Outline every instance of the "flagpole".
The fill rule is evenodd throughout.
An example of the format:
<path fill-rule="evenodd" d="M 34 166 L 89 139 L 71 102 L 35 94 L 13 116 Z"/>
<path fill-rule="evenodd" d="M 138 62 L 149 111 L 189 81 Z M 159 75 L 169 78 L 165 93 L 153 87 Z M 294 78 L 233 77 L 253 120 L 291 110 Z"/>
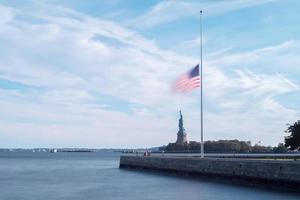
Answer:
<path fill-rule="evenodd" d="M 200 86 L 201 86 L 200 89 L 201 109 L 201 158 L 204 158 L 204 150 L 203 133 L 203 82 L 202 71 L 203 73 L 202 64 L 202 10 L 200 10 L 200 66 L 199 71 L 201 83 Z"/>

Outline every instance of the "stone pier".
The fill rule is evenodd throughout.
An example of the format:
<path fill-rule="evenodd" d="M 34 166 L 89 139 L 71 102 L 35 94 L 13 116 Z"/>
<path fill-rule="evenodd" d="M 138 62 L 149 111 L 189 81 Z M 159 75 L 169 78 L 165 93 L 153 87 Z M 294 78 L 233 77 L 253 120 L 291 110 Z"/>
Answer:
<path fill-rule="evenodd" d="M 153 170 L 168 172 L 174 172 L 182 174 L 188 174 L 194 176 L 210 177 L 216 179 L 234 181 L 246 184 L 268 187 L 300 192 L 300 161 L 288 160 L 255 159 L 229 158 L 209 158 L 189 157 L 155 156 L 146 156 L 122 155 L 120 158 L 120 168 L 129 168 Z"/>

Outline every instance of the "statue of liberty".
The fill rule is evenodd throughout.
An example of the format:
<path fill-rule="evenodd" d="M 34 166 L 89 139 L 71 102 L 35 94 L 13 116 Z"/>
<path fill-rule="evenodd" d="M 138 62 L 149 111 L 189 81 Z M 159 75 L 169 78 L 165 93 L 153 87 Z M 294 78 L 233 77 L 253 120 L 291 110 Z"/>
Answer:
<path fill-rule="evenodd" d="M 177 139 L 176 143 L 179 144 L 183 144 L 187 143 L 187 140 L 185 130 L 183 126 L 183 118 L 181 110 L 180 111 L 179 125 L 177 126 L 179 126 L 179 130 L 177 134 Z"/>

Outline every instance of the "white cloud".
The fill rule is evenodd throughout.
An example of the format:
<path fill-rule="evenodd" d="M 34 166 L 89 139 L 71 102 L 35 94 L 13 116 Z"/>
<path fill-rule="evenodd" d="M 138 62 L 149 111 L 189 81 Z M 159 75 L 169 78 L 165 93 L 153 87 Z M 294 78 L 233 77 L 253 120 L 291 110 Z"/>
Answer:
<path fill-rule="evenodd" d="M 180 19 L 191 17 L 194 18 L 198 17 L 199 19 L 199 14 L 200 10 L 203 10 L 205 16 L 214 16 L 218 15 L 232 11 L 254 6 L 260 5 L 276 1 L 278 0 L 263 0 L 259 1 L 253 0 L 232 0 L 230 1 L 204 1 L 200 2 L 194 1 L 162 1 L 157 4 L 153 7 L 147 12 L 141 16 L 135 19 L 130 21 L 129 24 L 138 27 L 144 27 L 144 28 L 156 26 L 157 25 L 166 23 Z"/>
<path fill-rule="evenodd" d="M 25 91 L 15 92 L 18 97 L 12 94 L 11 90 L 4 90 L 1 99 L 1 123 L 5 124 L 1 129 L 3 141 L 9 136 L 19 138 L 25 144 L 38 144 L 40 139 L 44 145 L 67 145 L 66 140 L 71 145 L 89 145 L 83 141 L 90 141 L 91 145 L 110 146 L 131 146 L 164 144 L 172 138 L 174 134 L 166 134 L 172 123 L 166 123 L 169 117 L 162 112 L 163 121 L 156 117 L 157 113 L 148 111 L 149 109 L 161 111 L 166 109 L 171 110 L 173 96 L 169 95 L 169 84 L 165 81 L 170 79 L 169 70 L 173 67 L 174 73 L 189 59 L 170 52 L 158 49 L 153 42 L 145 39 L 134 32 L 123 28 L 112 22 L 99 20 L 64 9 L 59 10 L 55 8 L 55 14 L 46 12 L 41 14 L 38 9 L 35 13 L 19 10 L 18 13 L 45 20 L 40 25 L 15 19 L 8 25 L 2 26 L 1 41 L 3 45 L 0 66 L 0 77 L 33 88 L 31 92 Z M 102 94 L 109 95 L 113 98 L 122 99 L 127 102 L 137 103 L 139 107 L 132 107 L 133 114 L 107 110 L 101 101 L 105 98 Z M 101 35 L 113 40 L 117 40 L 123 44 L 117 47 L 105 39 L 95 40 L 95 35 Z M 76 15 L 76 19 L 64 16 L 68 14 Z M 148 110 L 146 115 L 139 110 Z M 144 134 L 143 139 L 138 139 L 140 134 Z M 162 106 L 164 102 L 169 102 L 168 106 Z M 9 45 L 4 46 L 8 41 Z M 61 141 L 56 138 L 61 137 Z M 130 142 L 131 138 L 135 142 Z M 147 108 L 138 108 L 144 106 Z"/>
<path fill-rule="evenodd" d="M 1 15 L 0 22 L 0 26 L 2 26 L 6 24 L 8 22 L 12 20 L 13 20 L 14 16 L 15 16 L 14 13 L 13 9 L 9 9 L 6 7 L 0 5 L 0 11 Z"/>
<path fill-rule="evenodd" d="M 281 75 L 273 75 L 255 74 L 252 72 L 248 70 L 240 71 L 242 70 L 236 70 L 237 74 L 239 75 L 238 84 L 240 88 L 244 90 L 244 92 L 252 96 L 260 96 L 262 95 L 272 97 L 276 95 L 281 93 L 285 93 L 297 90 L 298 86 L 294 83 L 287 79 Z"/>
<path fill-rule="evenodd" d="M 170 93 L 169 86 L 176 76 L 197 62 L 196 58 L 184 56 L 158 48 L 154 41 L 149 40 L 132 30 L 123 27 L 114 22 L 93 18 L 68 9 L 47 5 L 39 4 L 34 13 L 29 10 L 13 10 L 6 7 L 0 7 L 5 12 L 0 12 L 0 17 L 9 15 L 4 13 L 12 12 L 9 16 L 28 16 L 38 20 L 39 24 L 8 16 L 4 26 L 0 24 L 0 78 L 20 84 L 25 84 L 30 90 L 14 89 L 0 89 L 0 138 L 4 147 L 6 141 L 13 145 L 12 138 L 16 138 L 18 145 L 71 146 L 115 147 L 128 146 L 143 146 L 160 145 L 174 140 L 177 129 L 176 108 L 181 104 L 186 118 L 186 127 L 192 140 L 197 139 L 199 130 L 198 93 L 194 92 L 181 103 L 175 96 Z M 244 134 L 255 127 L 261 128 L 260 134 L 276 143 L 279 138 L 269 139 L 272 132 L 280 133 L 280 122 L 292 119 L 298 112 L 287 108 L 273 98 L 278 95 L 297 90 L 298 85 L 279 73 L 259 73 L 249 67 L 245 71 L 240 64 L 251 58 L 251 63 L 261 62 L 262 57 L 282 53 L 272 47 L 239 54 L 229 54 L 205 61 L 204 83 L 206 107 L 205 115 L 207 138 L 214 139 L 230 137 L 248 139 L 255 139 L 258 133 Z M 282 56 L 289 58 L 296 55 L 298 50 Z M 276 127 L 271 126 L 271 122 L 278 123 Z M 231 71 L 223 70 L 230 65 Z M 221 125 L 215 125 L 219 120 Z M 236 122 L 243 119 L 243 123 Z M 247 123 L 247 118 L 252 123 Z"/>
<path fill-rule="evenodd" d="M 206 130 L 208 139 L 223 138 L 240 138 L 246 140 L 249 138 L 253 141 L 266 141 L 273 145 L 283 140 L 283 132 L 285 128 L 285 124 L 291 121 L 295 121 L 299 115 L 299 110 L 295 110 L 285 105 L 289 102 L 279 102 L 276 98 L 280 95 L 298 91 L 299 87 L 297 83 L 290 80 L 287 76 L 278 72 L 286 72 L 299 71 L 291 66 L 297 66 L 297 62 L 296 52 L 299 52 L 297 41 L 293 42 L 288 42 L 278 45 L 241 53 L 233 53 L 227 52 L 217 57 L 213 56 L 209 58 L 205 64 L 205 74 L 204 84 L 206 84 L 205 91 L 206 104 L 211 107 L 205 114 Z M 269 70 L 276 63 L 276 71 Z M 259 73 L 254 71 L 266 71 L 269 73 Z M 285 63 L 284 59 L 288 59 Z M 271 143 L 270 138 L 273 138 Z"/>
<path fill-rule="evenodd" d="M 185 41 L 179 45 L 180 48 L 189 49 L 189 48 L 193 48 L 197 47 L 199 49 L 201 41 L 201 37 L 199 36 L 196 37 L 196 38 L 189 40 Z M 202 38 L 202 44 L 205 45 L 206 41 L 206 39 L 204 38 Z"/>
<path fill-rule="evenodd" d="M 298 69 L 297 66 L 300 65 L 300 60 L 298 56 L 296 56 L 300 50 L 300 42 L 296 40 L 290 40 L 292 41 L 287 41 L 277 45 L 262 48 L 250 51 L 243 52 L 239 53 L 225 52 L 221 55 L 218 56 L 218 59 L 210 59 L 210 63 L 216 65 L 228 68 L 234 68 L 238 65 L 243 67 L 247 67 L 257 65 L 261 69 L 267 69 L 268 71 L 279 72 L 284 72 L 293 73 L 299 70 Z"/>

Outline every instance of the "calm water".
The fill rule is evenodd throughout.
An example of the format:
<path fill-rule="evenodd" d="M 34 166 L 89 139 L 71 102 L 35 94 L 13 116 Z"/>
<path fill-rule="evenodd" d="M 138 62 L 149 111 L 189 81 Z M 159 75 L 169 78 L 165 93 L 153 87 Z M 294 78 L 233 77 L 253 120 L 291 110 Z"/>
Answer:
<path fill-rule="evenodd" d="M 52 200 L 57 199 L 80 200 L 99 199 L 108 200 L 112 199 L 117 200 L 195 200 L 255 200 L 299 200 L 300 196 L 295 194 L 281 193 L 255 188 L 224 184 L 214 182 L 204 181 L 152 173 L 138 172 L 118 169 L 119 155 L 116 153 L 57 153 L 53 154 L 49 153 L 15 153 L 0 153 L 0 200 L 13 200 L 17 199 L 24 200 Z"/>

